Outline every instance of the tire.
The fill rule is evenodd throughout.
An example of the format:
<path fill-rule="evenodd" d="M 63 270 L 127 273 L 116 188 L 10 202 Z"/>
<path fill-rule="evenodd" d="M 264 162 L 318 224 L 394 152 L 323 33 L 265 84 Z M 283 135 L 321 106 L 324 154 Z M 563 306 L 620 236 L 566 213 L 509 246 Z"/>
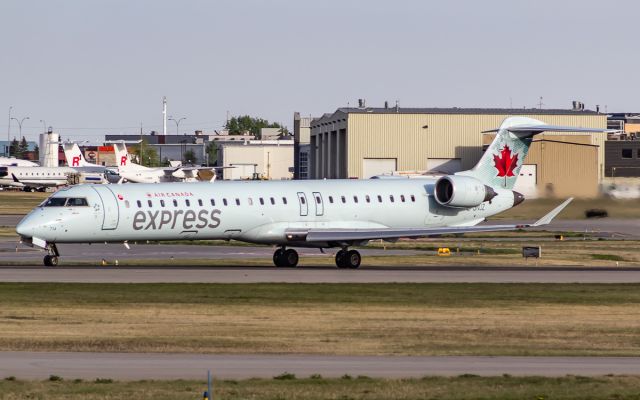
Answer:
<path fill-rule="evenodd" d="M 351 269 L 358 269 L 361 263 L 361 256 L 359 252 L 355 250 L 351 250 L 346 253 L 346 254 L 345 258 L 344 258 L 346 266 Z"/>
<path fill-rule="evenodd" d="M 276 267 L 282 267 L 282 257 L 284 253 L 284 249 L 280 248 L 276 250 L 273 255 L 273 262 Z"/>
<path fill-rule="evenodd" d="M 292 249 L 289 249 L 284 252 L 282 258 L 284 266 L 291 268 L 295 268 L 298 264 L 299 258 L 297 251 L 296 251 Z"/>
<path fill-rule="evenodd" d="M 58 265 L 58 256 L 46 255 L 43 261 L 45 266 L 52 267 L 54 267 Z"/>
<path fill-rule="evenodd" d="M 335 258 L 335 262 L 337 267 L 341 269 L 343 268 L 347 268 L 345 261 L 346 257 L 345 257 L 347 252 L 344 250 L 340 250 L 336 253 Z"/>

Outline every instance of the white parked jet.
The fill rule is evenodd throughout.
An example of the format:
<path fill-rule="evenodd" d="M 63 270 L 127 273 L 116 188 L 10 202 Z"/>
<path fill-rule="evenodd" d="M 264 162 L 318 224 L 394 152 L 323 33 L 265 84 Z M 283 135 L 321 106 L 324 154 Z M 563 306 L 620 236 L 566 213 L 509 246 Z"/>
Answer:
<path fill-rule="evenodd" d="M 522 117 L 506 118 L 498 130 L 495 139 L 477 165 L 471 170 L 432 179 L 407 179 L 260 181 L 222 182 L 216 185 L 175 183 L 128 185 L 82 185 L 59 191 L 25 217 L 15 229 L 25 244 L 46 249 L 45 265 L 57 265 L 59 254 L 56 243 L 124 242 L 140 240 L 213 239 L 229 239 L 279 246 L 272 257 L 276 266 L 297 266 L 299 254 L 291 247 L 340 248 L 335 259 L 338 268 L 357 268 L 362 260 L 358 251 L 349 248 L 376 239 L 414 238 L 435 235 L 472 232 L 511 230 L 548 224 L 572 199 L 566 201 L 532 225 L 476 225 L 487 218 L 523 202 L 523 196 L 512 189 L 534 135 L 544 131 L 569 131 L 596 132 L 602 130 L 551 126 L 536 120 Z"/>
<path fill-rule="evenodd" d="M 104 180 L 96 183 L 117 183 L 122 179 L 117 173 L 115 168 L 110 168 L 100 165 L 88 162 L 84 157 L 77 143 L 70 142 L 62 143 L 63 149 L 68 166 L 77 170 L 82 173 L 89 174 L 102 174 Z"/>
<path fill-rule="evenodd" d="M 21 159 L 18 159 L 14 157 L 0 157 L 0 166 L 10 166 L 29 167 L 33 167 L 40 166 L 36 163 L 28 160 Z"/>
<path fill-rule="evenodd" d="M 199 171 L 209 170 L 213 170 L 215 167 L 186 167 L 178 166 L 170 168 L 153 168 L 147 167 L 134 163 L 130 160 L 127 148 L 124 142 L 113 142 L 115 156 L 118 167 L 118 172 L 121 177 L 129 182 L 140 183 L 150 183 L 173 182 L 183 181 L 184 182 L 195 182 L 200 181 L 199 176 Z M 213 176 L 209 181 L 215 180 L 215 173 Z"/>

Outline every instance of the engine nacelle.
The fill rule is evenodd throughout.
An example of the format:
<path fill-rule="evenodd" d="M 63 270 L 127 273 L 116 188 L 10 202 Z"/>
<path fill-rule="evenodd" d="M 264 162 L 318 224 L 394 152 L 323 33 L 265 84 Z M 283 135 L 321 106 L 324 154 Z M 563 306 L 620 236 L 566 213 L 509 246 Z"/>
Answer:
<path fill-rule="evenodd" d="M 473 177 L 448 175 L 441 178 L 435 183 L 434 196 L 436 200 L 440 205 L 459 208 L 467 208 L 477 206 L 484 202 L 492 199 L 496 194 L 494 190 Z"/>

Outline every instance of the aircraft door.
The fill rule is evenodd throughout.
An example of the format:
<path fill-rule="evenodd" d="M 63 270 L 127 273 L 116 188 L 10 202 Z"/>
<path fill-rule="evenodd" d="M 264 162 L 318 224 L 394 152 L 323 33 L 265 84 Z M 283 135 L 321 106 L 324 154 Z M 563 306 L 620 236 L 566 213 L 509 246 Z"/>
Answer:
<path fill-rule="evenodd" d="M 93 189 L 97 192 L 102 202 L 103 216 L 102 230 L 112 230 L 117 228 L 119 219 L 119 210 L 117 198 L 113 192 L 105 185 L 91 185 Z"/>
<path fill-rule="evenodd" d="M 307 216 L 308 214 L 308 204 L 306 195 L 302 192 L 298 192 L 297 195 L 298 195 L 300 210 L 300 216 Z"/>
<path fill-rule="evenodd" d="M 313 192 L 314 201 L 315 205 L 315 215 L 318 216 L 322 216 L 324 213 L 323 199 L 320 193 L 318 192 Z"/>

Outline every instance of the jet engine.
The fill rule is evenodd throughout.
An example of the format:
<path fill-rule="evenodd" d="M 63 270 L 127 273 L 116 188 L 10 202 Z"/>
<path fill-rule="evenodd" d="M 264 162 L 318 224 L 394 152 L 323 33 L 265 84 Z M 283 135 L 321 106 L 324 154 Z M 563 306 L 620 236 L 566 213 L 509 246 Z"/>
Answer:
<path fill-rule="evenodd" d="M 439 204 L 445 206 L 459 208 L 467 208 L 477 206 L 484 202 L 489 201 L 497 195 L 493 189 L 473 177 L 449 175 L 440 178 L 435 184 L 434 197 Z"/>

